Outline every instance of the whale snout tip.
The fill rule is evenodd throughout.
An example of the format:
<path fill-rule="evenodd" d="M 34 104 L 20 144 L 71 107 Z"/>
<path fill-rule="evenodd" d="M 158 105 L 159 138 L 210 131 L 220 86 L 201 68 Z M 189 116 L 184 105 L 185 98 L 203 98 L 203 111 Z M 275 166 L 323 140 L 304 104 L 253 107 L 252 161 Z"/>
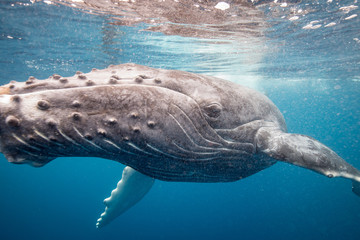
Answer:
<path fill-rule="evenodd" d="M 11 155 L 5 154 L 5 156 L 7 160 L 9 163 L 18 164 L 24 164 L 29 162 L 27 161 L 26 160 L 26 159 L 18 157 L 15 157 Z"/>
<path fill-rule="evenodd" d="M 25 156 L 23 156 L 20 154 L 14 154 L 2 153 L 6 156 L 5 157 L 9 163 L 18 164 L 27 164 L 33 167 L 41 167 L 45 165 L 50 162 L 54 158 L 44 158 L 40 157 L 35 159 L 30 159 Z"/>

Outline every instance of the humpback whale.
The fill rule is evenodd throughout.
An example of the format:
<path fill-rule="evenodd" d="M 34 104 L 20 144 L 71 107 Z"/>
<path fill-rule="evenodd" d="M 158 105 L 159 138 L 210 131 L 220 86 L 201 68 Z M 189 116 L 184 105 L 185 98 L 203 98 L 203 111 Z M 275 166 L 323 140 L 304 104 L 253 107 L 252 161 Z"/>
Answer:
<path fill-rule="evenodd" d="M 0 87 L 0 150 L 9 162 L 19 164 L 26 163 L 36 167 L 41 167 L 57 157 L 98 157 L 113 160 L 126 165 L 122 174 L 122 178 L 112 192 L 110 197 L 104 200 L 105 210 L 97 222 L 97 228 L 103 227 L 135 204 L 149 191 L 155 180 L 190 182 L 228 182 L 240 180 L 271 166 L 279 161 L 303 167 L 329 177 L 343 177 L 352 180 L 354 193 L 360 196 L 360 172 L 325 145 L 308 136 L 287 132 L 285 121 L 277 107 L 264 95 L 256 91 L 222 79 L 182 71 L 157 69 L 134 64 L 111 65 L 104 70 L 94 69 L 88 73 L 77 72 L 73 77 L 65 77 L 55 74 L 44 80 L 38 80 L 34 76 L 23 82 L 12 81 Z"/>

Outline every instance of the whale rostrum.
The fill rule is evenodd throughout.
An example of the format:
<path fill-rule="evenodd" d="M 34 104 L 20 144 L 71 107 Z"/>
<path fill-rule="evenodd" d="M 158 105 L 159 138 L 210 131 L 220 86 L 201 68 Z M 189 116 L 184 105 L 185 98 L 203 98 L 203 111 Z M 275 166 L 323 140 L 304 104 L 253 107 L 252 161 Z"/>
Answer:
<path fill-rule="evenodd" d="M 25 82 L 11 82 L 0 87 L 0 150 L 10 163 L 26 163 L 39 167 L 58 157 L 98 157 L 113 160 L 126 165 L 122 178 L 109 198 L 104 201 L 106 207 L 105 211 L 98 220 L 97 227 L 102 227 L 132 206 L 148 192 L 155 179 L 167 181 L 196 182 L 227 182 L 240 180 L 271 166 L 278 161 L 289 163 L 309 169 L 329 177 L 343 177 L 353 180 L 353 192 L 360 196 L 360 172 L 345 161 L 327 146 L 308 136 L 288 133 L 284 119 L 277 107 L 264 95 L 256 91 L 222 79 L 181 71 L 157 69 L 134 64 L 110 65 L 104 70 L 94 69 L 88 73 L 77 72 L 73 77 L 65 77 L 55 74 L 44 80 L 39 80 L 32 76 Z"/>

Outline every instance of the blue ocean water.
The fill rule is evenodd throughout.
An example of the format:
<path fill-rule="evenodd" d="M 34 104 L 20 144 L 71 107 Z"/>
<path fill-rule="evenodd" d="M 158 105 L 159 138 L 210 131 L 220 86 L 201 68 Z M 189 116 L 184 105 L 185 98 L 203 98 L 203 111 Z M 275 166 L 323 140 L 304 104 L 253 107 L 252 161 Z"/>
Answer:
<path fill-rule="evenodd" d="M 8 1 L 0 0 L 0 82 L 6 85 L 10 80 L 25 81 L 30 75 L 42 80 L 55 73 L 70 77 L 77 71 L 87 72 L 94 68 L 104 68 L 111 64 L 132 62 L 149 66 L 190 71 L 222 77 L 257 89 L 267 94 L 284 114 L 289 131 L 309 135 L 328 145 L 348 162 L 360 169 L 360 20 L 359 3 L 355 1 L 304 1 L 294 4 L 284 5 L 283 1 L 275 6 L 266 4 L 258 7 L 264 14 L 264 20 L 267 24 L 263 35 L 243 38 L 209 39 L 169 35 L 159 32 L 144 31 L 146 23 L 129 26 L 114 25 L 109 15 L 95 14 L 66 6 L 33 1 Z M 351 182 L 345 179 L 329 179 L 313 172 L 283 163 L 279 163 L 253 176 L 234 183 L 203 184 L 195 183 L 171 183 L 158 181 L 141 202 L 103 229 L 95 229 L 95 222 L 104 209 L 103 199 L 109 196 L 121 176 L 123 167 L 120 163 L 94 158 L 60 158 L 41 168 L 11 164 L 1 155 L 0 168 L 0 239 L 18 240 L 31 239 L 252 239 L 360 239 L 360 199 L 351 192 Z"/>

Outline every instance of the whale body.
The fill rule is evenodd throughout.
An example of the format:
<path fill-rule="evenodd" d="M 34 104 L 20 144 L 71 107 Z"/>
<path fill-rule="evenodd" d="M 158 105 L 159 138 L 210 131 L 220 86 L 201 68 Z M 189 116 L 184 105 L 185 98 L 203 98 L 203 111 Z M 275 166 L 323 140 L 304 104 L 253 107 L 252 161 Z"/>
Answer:
<path fill-rule="evenodd" d="M 256 91 L 222 79 L 181 71 L 157 69 L 134 64 L 121 64 L 101 70 L 95 69 L 86 74 L 78 72 L 72 77 L 65 77 L 55 74 L 44 80 L 39 80 L 33 77 L 24 82 L 12 82 L 0 87 L 0 150 L 10 163 L 26 163 L 39 167 L 58 157 L 98 157 L 117 161 L 127 166 L 123 171 L 122 178 L 109 198 L 105 199 L 106 210 L 97 221 L 97 227 L 102 227 L 135 204 L 149 191 L 155 179 L 167 181 L 198 182 L 225 182 L 236 181 L 256 173 L 280 161 L 306 168 L 329 177 L 344 177 L 352 180 L 354 193 L 360 195 L 360 172 L 345 161 L 327 146 L 310 137 L 299 134 L 287 133 L 285 121 L 277 107 L 264 95 Z"/>

